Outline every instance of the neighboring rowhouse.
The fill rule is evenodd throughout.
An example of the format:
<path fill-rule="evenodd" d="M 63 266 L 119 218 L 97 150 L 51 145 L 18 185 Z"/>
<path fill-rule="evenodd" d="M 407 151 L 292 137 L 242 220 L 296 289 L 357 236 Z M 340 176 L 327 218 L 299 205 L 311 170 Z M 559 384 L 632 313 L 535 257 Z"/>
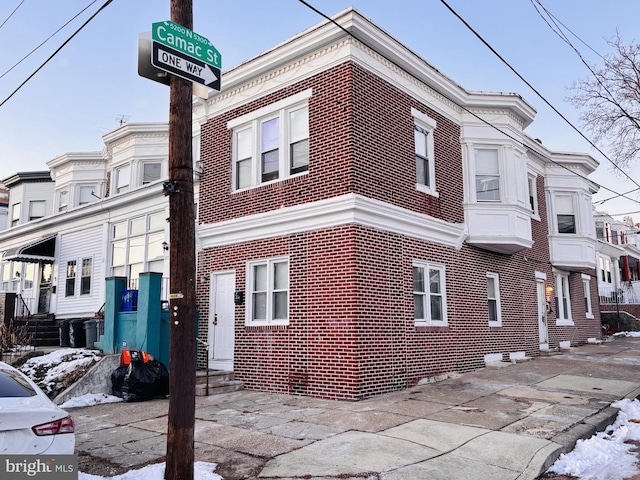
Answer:
<path fill-rule="evenodd" d="M 601 335 L 595 276 L 596 240 L 590 200 L 596 189 L 586 178 L 598 165 L 590 155 L 556 153 L 522 132 L 533 121 L 535 110 L 517 94 L 470 92 L 438 71 L 355 10 L 349 8 L 333 17 L 340 27 L 327 20 L 224 73 L 221 91 L 195 103 L 195 123 L 200 127 L 202 168 L 197 229 L 199 336 L 209 344 L 208 359 L 201 348 L 200 363 L 231 371 L 250 388 L 331 398 L 357 399 L 414 385 L 422 379 L 449 372 L 469 371 L 494 360 L 532 356 Z"/>
<path fill-rule="evenodd" d="M 36 316 L 53 321 L 69 318 L 93 318 L 105 302 L 105 277 L 125 276 L 134 289 L 140 272 L 163 272 L 168 277 L 168 257 L 162 245 L 168 238 L 168 203 L 162 192 L 162 180 L 167 178 L 168 127 L 166 123 L 126 124 L 103 136 L 105 146 L 102 152 L 66 153 L 47 162 L 50 171 L 19 173 L 2 181 L 9 189 L 10 227 L 0 233 L 0 299 L 8 294 L 17 296 L 16 317 Z"/>

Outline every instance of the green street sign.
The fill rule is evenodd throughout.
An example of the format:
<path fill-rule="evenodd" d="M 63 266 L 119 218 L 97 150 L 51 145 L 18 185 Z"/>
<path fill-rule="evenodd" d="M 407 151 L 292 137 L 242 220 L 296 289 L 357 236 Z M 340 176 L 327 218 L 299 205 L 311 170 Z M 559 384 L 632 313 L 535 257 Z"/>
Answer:
<path fill-rule="evenodd" d="M 220 54 L 208 39 L 174 22 L 168 20 L 161 22 L 152 23 L 152 40 L 166 46 L 218 68 L 221 68 L 222 59 Z"/>

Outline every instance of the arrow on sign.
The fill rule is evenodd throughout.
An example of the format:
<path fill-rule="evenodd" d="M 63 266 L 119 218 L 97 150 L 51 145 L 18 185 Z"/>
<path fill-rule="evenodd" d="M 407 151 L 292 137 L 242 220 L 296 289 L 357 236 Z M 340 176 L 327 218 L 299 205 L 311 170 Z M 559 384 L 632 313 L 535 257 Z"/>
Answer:
<path fill-rule="evenodd" d="M 154 41 L 152 51 L 152 65 L 158 68 L 169 72 L 193 82 L 198 83 L 219 91 L 220 89 L 220 69 L 193 57 Z"/>

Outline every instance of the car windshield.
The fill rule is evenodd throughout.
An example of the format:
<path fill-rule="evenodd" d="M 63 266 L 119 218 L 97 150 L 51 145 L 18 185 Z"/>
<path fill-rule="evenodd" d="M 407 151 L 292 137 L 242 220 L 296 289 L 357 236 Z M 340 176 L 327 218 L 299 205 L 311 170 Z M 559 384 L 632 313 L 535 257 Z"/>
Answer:
<path fill-rule="evenodd" d="M 9 370 L 4 370 L 0 369 L 0 397 L 28 397 L 35 396 L 36 392 L 21 374 L 15 371 Z"/>

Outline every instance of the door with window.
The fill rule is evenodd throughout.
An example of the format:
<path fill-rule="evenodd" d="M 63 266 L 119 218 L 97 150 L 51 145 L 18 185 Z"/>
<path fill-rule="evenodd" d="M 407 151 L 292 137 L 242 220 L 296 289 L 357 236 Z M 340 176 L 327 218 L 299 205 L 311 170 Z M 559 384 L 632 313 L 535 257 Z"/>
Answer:
<path fill-rule="evenodd" d="M 235 324 L 235 305 L 234 301 L 235 283 L 235 273 L 231 272 L 211 273 L 209 312 L 209 368 L 219 370 L 233 371 Z"/>
<path fill-rule="evenodd" d="M 541 349 L 548 349 L 549 344 L 548 335 L 548 303 L 546 299 L 545 284 L 544 280 L 537 280 L 536 284 L 537 288 L 538 319 L 539 331 L 539 343 Z"/>
<path fill-rule="evenodd" d="M 52 273 L 53 269 L 52 264 L 48 264 L 40 263 L 40 269 L 41 275 L 40 277 L 39 292 L 37 313 L 49 313 L 49 308 L 51 296 L 52 278 Z"/>

